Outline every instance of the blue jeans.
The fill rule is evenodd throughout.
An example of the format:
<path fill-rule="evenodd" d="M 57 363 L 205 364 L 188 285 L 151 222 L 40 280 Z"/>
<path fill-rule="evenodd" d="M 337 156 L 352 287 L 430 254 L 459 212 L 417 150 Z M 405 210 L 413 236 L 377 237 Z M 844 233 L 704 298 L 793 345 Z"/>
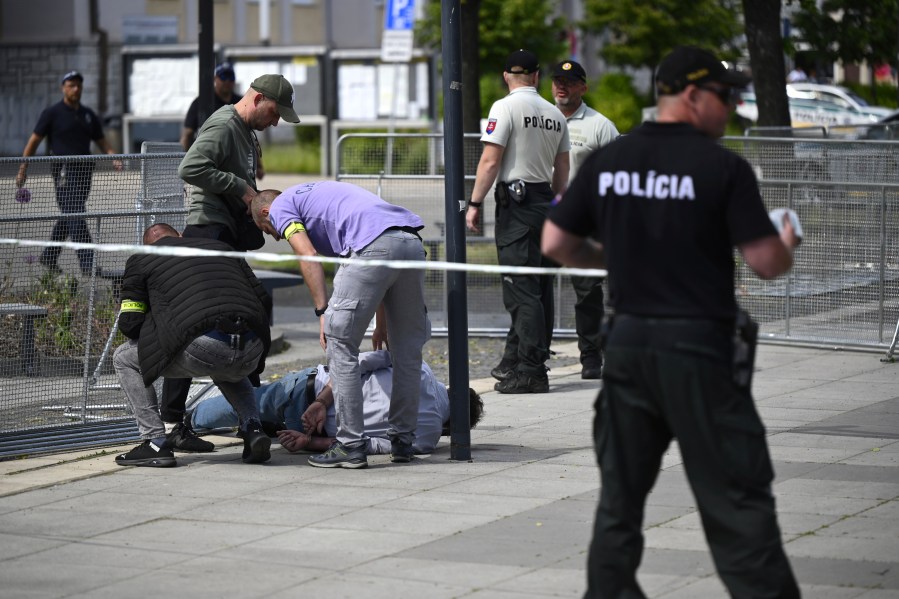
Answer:
<path fill-rule="evenodd" d="M 283 421 L 288 429 L 303 432 L 301 417 L 314 398 L 306 397 L 306 384 L 309 376 L 317 370 L 313 367 L 286 376 L 275 383 L 267 384 L 255 389 L 255 399 L 260 419 L 277 423 Z M 225 397 L 218 395 L 200 402 L 193 411 L 191 418 L 192 425 L 199 429 L 209 429 L 233 427 L 238 425 L 238 414 Z"/>
<path fill-rule="evenodd" d="M 252 387 L 246 375 L 255 371 L 265 349 L 260 339 L 254 338 L 246 342 L 243 349 L 232 349 L 227 342 L 200 335 L 187 345 L 162 372 L 162 376 L 176 378 L 190 378 L 196 376 L 209 376 L 222 391 L 228 402 L 235 408 L 242 422 L 259 418 Z M 112 360 L 123 389 L 132 407 L 142 439 L 152 439 L 164 436 L 165 428 L 159 412 L 158 399 L 153 385 L 145 386 L 140 368 L 137 340 L 130 340 L 118 347 Z"/>
<path fill-rule="evenodd" d="M 342 265 L 334 279 L 333 292 L 325 316 L 328 364 L 336 405 L 338 425 L 336 440 L 352 448 L 365 447 L 362 383 L 358 358 L 360 345 L 368 325 L 382 301 L 386 307 L 388 337 L 393 365 L 392 390 L 389 417 L 388 438 L 412 444 L 417 421 L 422 357 L 422 347 L 429 337 L 430 329 L 424 298 L 424 270 L 395 269 L 384 266 L 370 267 L 360 264 L 369 259 L 424 261 L 425 253 L 420 238 L 413 234 L 397 230 L 387 230 L 367 246 L 352 254 L 360 263 Z"/>

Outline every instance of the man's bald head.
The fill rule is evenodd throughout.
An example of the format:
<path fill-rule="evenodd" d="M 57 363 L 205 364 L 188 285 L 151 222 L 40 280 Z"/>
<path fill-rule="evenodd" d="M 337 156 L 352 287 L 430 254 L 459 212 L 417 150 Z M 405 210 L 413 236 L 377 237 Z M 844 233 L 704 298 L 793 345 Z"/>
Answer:
<path fill-rule="evenodd" d="M 158 223 L 152 225 L 145 230 L 143 236 L 143 245 L 149 245 L 153 244 L 160 239 L 166 237 L 180 237 L 179 232 L 170 225 L 165 223 Z"/>

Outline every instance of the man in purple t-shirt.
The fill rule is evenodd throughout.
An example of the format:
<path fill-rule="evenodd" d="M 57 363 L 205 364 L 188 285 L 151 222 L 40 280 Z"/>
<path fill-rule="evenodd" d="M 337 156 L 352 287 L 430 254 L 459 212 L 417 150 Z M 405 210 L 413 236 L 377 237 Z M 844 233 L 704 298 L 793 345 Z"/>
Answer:
<path fill-rule="evenodd" d="M 422 348 L 429 337 L 430 327 L 424 300 L 424 271 L 419 269 L 401 269 L 365 264 L 372 260 L 425 260 L 425 252 L 418 232 L 423 226 L 422 220 L 412 212 L 389 203 L 361 188 L 344 182 L 322 181 L 296 185 L 282 192 L 267 189 L 256 196 L 251 205 L 254 221 L 261 230 L 277 239 L 286 239 L 298 257 L 319 256 L 354 258 L 358 262 L 342 265 L 334 279 L 332 297 L 328 300 L 322 263 L 302 260 L 300 266 L 320 321 L 320 343 L 327 353 L 329 370 L 333 382 L 338 420 L 336 440 L 326 453 L 308 458 L 310 465 L 320 467 L 366 468 L 368 440 L 364 433 L 363 400 L 358 358 L 359 348 L 369 322 L 377 314 L 372 340 L 375 350 L 389 342 L 394 366 L 388 433 L 391 443 L 391 461 L 411 462 L 419 399 L 419 376 Z"/>

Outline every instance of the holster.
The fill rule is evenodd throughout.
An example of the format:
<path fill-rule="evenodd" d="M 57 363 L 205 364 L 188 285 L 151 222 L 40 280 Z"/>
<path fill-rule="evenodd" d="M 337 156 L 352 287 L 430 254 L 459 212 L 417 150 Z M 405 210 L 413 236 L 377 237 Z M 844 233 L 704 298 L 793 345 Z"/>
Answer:
<path fill-rule="evenodd" d="M 509 205 L 509 194 L 507 186 L 503 182 L 499 182 L 495 187 L 495 192 L 494 194 L 495 200 L 500 207 L 507 208 Z"/>
<path fill-rule="evenodd" d="M 746 311 L 739 309 L 735 322 L 733 349 L 733 367 L 732 371 L 734 384 L 741 388 L 750 389 L 752 380 L 759 327 Z"/>

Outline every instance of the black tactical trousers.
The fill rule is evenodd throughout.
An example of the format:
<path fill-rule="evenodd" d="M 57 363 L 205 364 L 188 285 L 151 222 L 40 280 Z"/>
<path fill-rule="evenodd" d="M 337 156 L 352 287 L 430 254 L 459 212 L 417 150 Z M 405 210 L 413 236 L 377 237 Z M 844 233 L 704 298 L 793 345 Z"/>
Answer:
<path fill-rule="evenodd" d="M 581 361 L 591 358 L 600 359 L 600 333 L 604 311 L 603 278 L 571 276 L 571 282 L 576 294 L 575 313 L 575 324 Z"/>
<path fill-rule="evenodd" d="M 549 358 L 549 346 L 552 334 L 554 314 L 553 276 L 547 275 L 528 275 L 502 274 L 502 289 L 504 306 L 511 316 L 511 325 L 506 341 L 503 362 L 515 365 L 520 372 L 543 375 L 546 370 L 544 364 Z M 556 266 L 553 262 L 544 257 L 539 249 L 543 223 L 551 198 L 551 190 L 547 184 L 535 184 L 528 187 L 527 198 L 521 203 L 513 203 L 505 208 L 497 204 L 496 223 L 496 240 L 499 264 L 514 266 Z"/>
<path fill-rule="evenodd" d="M 734 386 L 730 371 L 730 327 L 708 321 L 655 321 L 617 316 L 605 349 L 604 387 L 597 400 L 594 434 L 601 477 L 601 493 L 588 560 L 588 588 L 585 598 L 643 598 L 636 576 L 643 549 L 642 525 L 646 498 L 656 479 L 663 455 L 672 438 L 678 439 L 686 474 L 694 494 L 716 569 L 733 598 L 798 598 L 800 592 L 782 546 L 771 487 L 773 472 L 762 425 L 749 391 Z"/>

